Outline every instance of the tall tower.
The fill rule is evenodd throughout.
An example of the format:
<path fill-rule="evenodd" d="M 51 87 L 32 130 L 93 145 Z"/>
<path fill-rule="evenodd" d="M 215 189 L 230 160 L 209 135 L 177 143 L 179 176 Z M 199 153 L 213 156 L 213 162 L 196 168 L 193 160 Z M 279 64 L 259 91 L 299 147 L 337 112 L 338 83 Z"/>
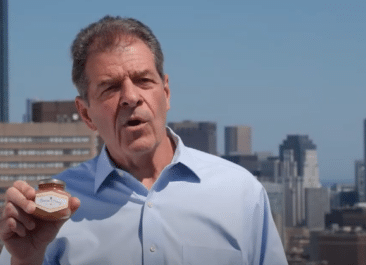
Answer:
<path fill-rule="evenodd" d="M 364 119 L 364 166 L 366 166 L 366 119 Z M 364 178 L 366 178 L 366 173 L 365 171 Z"/>
<path fill-rule="evenodd" d="M 366 119 L 364 119 L 364 132 L 363 130 L 364 138 L 364 159 L 355 161 L 355 171 L 356 189 L 358 194 L 358 198 L 360 202 L 366 202 Z"/>
<path fill-rule="evenodd" d="M 0 95 L 0 122 L 9 122 L 9 107 L 8 100 L 9 102 L 8 87 L 8 5 L 7 0 L 0 0 L 0 12 L 1 16 L 0 25 L 1 29 L 0 40 Z"/>
<path fill-rule="evenodd" d="M 229 127 L 225 127 L 225 155 L 240 154 L 250 155 L 252 153 L 251 134 L 251 127 L 247 126 L 227 126 Z"/>
<path fill-rule="evenodd" d="M 288 135 L 286 140 L 281 144 L 279 150 L 280 156 L 280 160 L 284 162 L 284 154 L 285 150 L 293 150 L 294 154 L 294 158 L 297 163 L 297 173 L 302 179 L 304 188 L 316 188 L 321 187 L 319 177 L 318 163 L 317 158 L 316 145 L 309 139 L 308 135 Z"/>

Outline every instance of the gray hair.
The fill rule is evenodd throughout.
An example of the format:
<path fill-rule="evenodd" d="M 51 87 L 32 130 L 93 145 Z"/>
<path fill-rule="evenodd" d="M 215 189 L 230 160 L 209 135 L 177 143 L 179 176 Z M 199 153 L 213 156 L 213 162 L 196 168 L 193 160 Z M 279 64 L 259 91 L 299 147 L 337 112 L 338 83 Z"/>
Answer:
<path fill-rule="evenodd" d="M 76 87 L 81 98 L 88 102 L 88 86 L 89 82 L 85 72 L 86 63 L 92 45 L 93 51 L 102 52 L 114 47 L 118 43 L 117 41 L 125 37 L 124 41 L 131 42 L 137 38 L 144 42 L 150 49 L 154 56 L 156 70 L 164 82 L 164 75 L 163 66 L 164 58 L 161 47 L 159 42 L 149 27 L 137 20 L 132 18 L 123 18 L 118 16 L 114 17 L 107 15 L 98 21 L 81 30 L 76 37 L 71 47 L 71 53 L 73 61 L 72 74 L 72 80 Z"/>

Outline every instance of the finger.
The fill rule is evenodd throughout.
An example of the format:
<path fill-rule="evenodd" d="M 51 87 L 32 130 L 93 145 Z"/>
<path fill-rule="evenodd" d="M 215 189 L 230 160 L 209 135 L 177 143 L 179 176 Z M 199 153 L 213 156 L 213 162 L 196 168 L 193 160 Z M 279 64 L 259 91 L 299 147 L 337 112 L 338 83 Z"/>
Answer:
<path fill-rule="evenodd" d="M 5 215 L 3 216 L 7 219 L 8 218 L 13 218 L 17 220 L 19 222 L 25 227 L 29 230 L 33 230 L 35 227 L 35 223 L 32 217 L 24 212 L 24 211 L 14 205 L 10 202 L 8 202 L 5 206 L 4 211 Z"/>
<path fill-rule="evenodd" d="M 36 192 L 34 188 L 27 183 L 28 182 L 17 180 L 19 181 L 14 182 L 13 186 L 19 190 L 28 200 L 34 200 L 36 195 Z"/>
<path fill-rule="evenodd" d="M 34 212 L 36 207 L 34 202 L 30 200 L 27 199 L 18 189 L 13 186 L 14 187 L 10 187 L 6 192 L 6 196 L 5 197 L 7 202 L 10 202 L 19 207 L 25 212 L 29 214 L 33 213 Z"/>
<path fill-rule="evenodd" d="M 0 230 L 0 238 L 2 241 L 6 241 L 13 233 L 9 225 L 8 220 L 9 219 L 4 219 L 1 221 Z"/>
<path fill-rule="evenodd" d="M 10 218 L 7 220 L 7 224 L 12 232 L 16 233 L 17 235 L 21 237 L 25 237 L 26 235 L 26 230 L 24 226 L 21 223 L 17 222 L 14 218 Z"/>
<path fill-rule="evenodd" d="M 71 213 L 72 215 L 80 206 L 80 201 L 79 199 L 75 197 L 71 197 L 69 201 L 69 202 Z"/>

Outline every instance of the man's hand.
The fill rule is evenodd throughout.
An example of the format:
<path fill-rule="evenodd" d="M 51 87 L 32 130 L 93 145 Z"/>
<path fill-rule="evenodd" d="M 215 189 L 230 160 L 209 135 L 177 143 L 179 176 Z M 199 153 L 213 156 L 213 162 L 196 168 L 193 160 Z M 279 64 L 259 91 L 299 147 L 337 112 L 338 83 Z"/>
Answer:
<path fill-rule="evenodd" d="M 0 222 L 0 238 L 4 243 L 8 251 L 12 256 L 12 264 L 42 264 L 46 248 L 48 245 L 56 236 L 61 227 L 67 220 L 51 221 L 45 221 L 37 218 L 32 215 L 37 207 L 34 202 L 35 196 L 35 189 L 23 181 L 16 181 L 6 192 L 6 198 L 4 210 Z M 71 215 L 77 210 L 80 205 L 80 201 L 76 197 L 71 197 L 69 203 L 69 208 Z"/>

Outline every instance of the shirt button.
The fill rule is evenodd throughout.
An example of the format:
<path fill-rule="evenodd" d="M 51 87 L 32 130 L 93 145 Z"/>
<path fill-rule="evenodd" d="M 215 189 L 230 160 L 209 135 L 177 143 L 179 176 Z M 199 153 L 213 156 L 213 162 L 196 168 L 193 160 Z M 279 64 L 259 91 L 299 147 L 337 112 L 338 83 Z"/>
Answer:
<path fill-rule="evenodd" d="M 151 252 L 155 252 L 156 249 L 154 245 L 152 245 L 150 249 Z"/>
<path fill-rule="evenodd" d="M 149 208 L 152 208 L 153 207 L 153 203 L 152 202 L 148 202 L 147 204 Z"/>

